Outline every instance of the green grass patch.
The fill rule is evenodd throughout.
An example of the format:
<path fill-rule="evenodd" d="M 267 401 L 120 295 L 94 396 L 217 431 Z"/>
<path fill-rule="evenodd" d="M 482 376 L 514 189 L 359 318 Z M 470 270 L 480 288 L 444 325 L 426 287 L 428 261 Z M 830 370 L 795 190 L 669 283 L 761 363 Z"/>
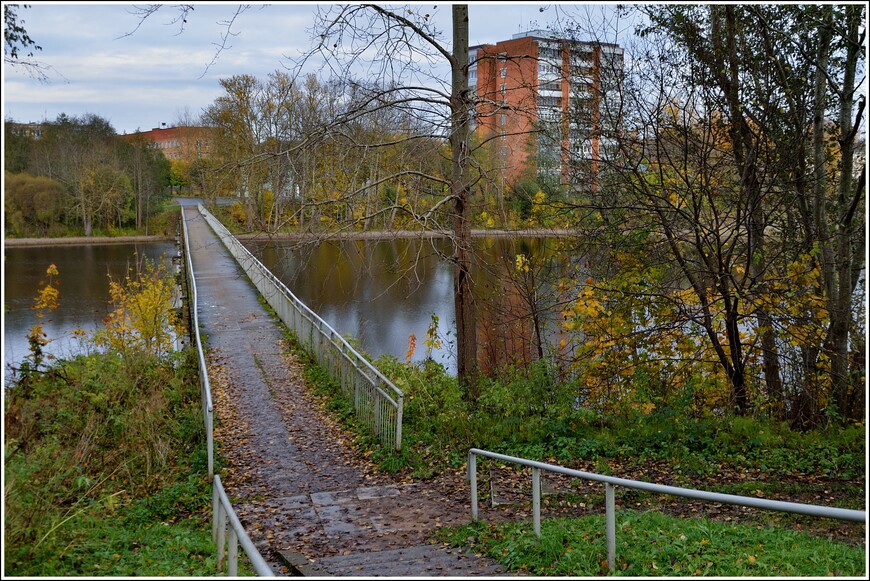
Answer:
<path fill-rule="evenodd" d="M 866 576 L 865 548 L 820 539 L 795 531 L 724 523 L 694 518 L 672 518 L 657 512 L 624 511 L 617 511 L 616 570 L 612 574 L 622 576 L 714 576 L 727 577 L 800 576 Z M 501 525 L 479 522 L 457 528 L 444 528 L 438 533 L 441 540 L 453 546 L 471 549 L 502 563 L 510 571 L 542 576 L 588 576 L 608 574 L 604 516 L 595 515 L 576 519 L 546 519 L 542 522 L 540 539 L 534 535 L 531 523 L 513 523 Z"/>
<path fill-rule="evenodd" d="M 210 536 L 211 489 L 207 472 L 207 457 L 195 360 L 185 353 L 161 358 L 143 355 L 123 357 L 105 352 L 59 362 L 42 372 L 32 372 L 6 391 L 5 493 L 4 538 L 5 573 L 14 576 L 210 576 L 216 574 L 216 547 Z"/>

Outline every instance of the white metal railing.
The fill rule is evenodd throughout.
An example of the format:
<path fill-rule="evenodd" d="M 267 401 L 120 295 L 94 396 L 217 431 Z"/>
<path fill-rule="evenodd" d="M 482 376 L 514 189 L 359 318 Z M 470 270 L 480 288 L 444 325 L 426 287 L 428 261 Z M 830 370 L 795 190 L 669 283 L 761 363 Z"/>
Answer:
<path fill-rule="evenodd" d="M 228 577 L 238 577 L 238 547 L 242 547 L 249 559 L 256 573 L 260 576 L 275 576 L 274 572 L 259 552 L 245 531 L 228 498 L 221 482 L 219 475 L 215 475 L 213 483 L 213 537 L 217 544 L 217 568 L 222 569 L 225 549 L 225 540 L 229 541 L 226 550 Z"/>
<path fill-rule="evenodd" d="M 213 405 L 203 346 L 199 329 L 198 308 L 198 299 L 191 252 L 190 252 L 188 231 L 183 206 L 181 210 L 185 254 L 186 260 L 186 270 L 189 293 L 188 303 L 191 316 L 191 324 L 194 335 L 194 341 L 198 359 L 201 391 L 201 399 L 204 416 L 204 422 L 206 431 L 208 472 L 210 482 L 214 477 L 214 449 L 213 434 L 214 416 Z"/>
<path fill-rule="evenodd" d="M 526 459 L 509 456 L 479 449 L 473 448 L 469 450 L 468 469 L 471 491 L 471 512 L 472 520 L 478 520 L 477 468 L 477 455 L 504 462 L 518 464 L 532 468 L 533 529 L 536 536 L 541 537 L 541 485 L 540 476 L 542 470 L 566 475 L 587 480 L 605 483 L 605 527 L 609 570 L 615 570 L 616 548 L 615 503 L 615 485 L 652 492 L 727 504 L 850 521 L 866 523 L 866 512 L 856 510 L 780 501 L 712 492 L 657 484 L 591 473 Z"/>
<path fill-rule="evenodd" d="M 286 326 L 295 332 L 300 343 L 314 358 L 338 383 L 347 397 L 352 399 L 357 417 L 366 424 L 385 446 L 401 451 L 404 394 L 366 359 L 361 355 L 334 329 L 299 299 L 203 206 L 198 206 L 200 212 L 242 268 L 256 288 Z"/>
<path fill-rule="evenodd" d="M 214 412 L 205 356 L 199 329 L 197 290 L 191 256 L 186 219 L 183 206 L 181 211 L 188 286 L 190 295 L 188 301 L 191 314 L 191 322 L 194 332 L 194 343 L 197 350 L 204 421 L 206 431 L 208 472 L 212 487 L 213 500 L 212 525 L 212 536 L 217 545 L 217 566 L 219 570 L 223 567 L 225 537 L 228 521 L 230 526 L 229 533 L 229 545 L 227 553 L 228 575 L 234 577 L 238 575 L 238 545 L 242 546 L 256 572 L 261 576 L 274 576 L 274 573 L 251 541 L 234 511 L 218 475 L 214 473 L 214 441 L 213 436 Z"/>

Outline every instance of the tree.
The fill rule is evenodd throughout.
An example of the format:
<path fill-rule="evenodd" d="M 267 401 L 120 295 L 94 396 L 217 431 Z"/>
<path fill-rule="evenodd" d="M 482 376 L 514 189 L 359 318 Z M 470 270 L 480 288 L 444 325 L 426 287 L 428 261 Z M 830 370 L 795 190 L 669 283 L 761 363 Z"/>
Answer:
<path fill-rule="evenodd" d="M 66 198 L 63 185 L 49 178 L 33 176 L 29 174 L 4 172 L 4 219 L 7 229 L 7 234 L 22 236 L 49 236 L 58 225 L 63 223 L 66 211 Z"/>
<path fill-rule="evenodd" d="M 153 210 L 157 208 L 157 202 L 167 183 L 171 178 L 171 169 L 170 162 L 159 151 L 154 149 L 149 142 L 138 136 L 123 152 L 123 163 L 130 178 L 135 207 L 135 223 L 137 230 L 144 229 L 146 236 L 148 232 L 148 219 Z"/>
<path fill-rule="evenodd" d="M 4 122 L 4 170 L 14 173 L 26 171 L 31 149 L 32 139 L 25 135 L 19 134 L 14 127 L 14 120 L 8 117 Z"/>
<path fill-rule="evenodd" d="M 442 208 L 449 208 L 447 215 L 453 251 L 450 258 L 454 269 L 454 299 L 457 335 L 457 375 L 469 401 L 476 401 L 478 372 L 475 303 L 471 273 L 473 254 L 470 236 L 472 179 L 470 168 L 470 122 L 474 104 L 468 88 L 468 10 L 466 5 L 452 5 L 452 49 L 439 37 L 428 13 L 421 9 L 392 10 L 378 5 L 332 6 L 318 14 L 315 30 L 320 42 L 312 52 L 323 57 L 336 75 L 343 79 L 353 79 L 355 67 L 364 59 L 370 63 L 381 63 L 381 69 L 375 73 L 382 82 L 377 86 L 355 84 L 355 97 L 340 116 L 331 120 L 332 128 L 345 128 L 365 117 L 388 108 L 417 120 L 415 132 L 401 139 L 408 142 L 438 138 L 446 139 L 450 152 L 450 172 L 446 175 L 423 174 L 415 169 L 403 169 L 357 188 L 346 194 L 347 198 L 362 195 L 371 188 L 404 176 L 421 178 L 435 184 L 426 211 L 397 203 L 397 210 L 411 217 L 424 228 L 444 230 Z M 422 67 L 418 62 L 443 63 L 451 70 L 449 83 L 439 79 L 433 70 Z M 392 139 L 384 141 L 367 141 L 358 145 L 372 150 L 395 144 Z M 388 212 L 393 208 L 380 208 L 377 212 Z"/>
<path fill-rule="evenodd" d="M 863 217 L 856 210 L 864 196 L 863 184 L 852 185 L 855 130 L 862 122 L 863 100 L 855 97 L 855 72 L 866 65 L 859 59 L 861 7 L 801 6 L 646 6 L 637 8 L 646 18 L 626 76 L 624 103 L 625 128 L 615 136 L 620 155 L 605 161 L 617 189 L 586 198 L 589 234 L 607 242 L 618 253 L 645 253 L 645 269 L 652 260 L 683 278 L 693 293 L 680 293 L 679 280 L 666 277 L 667 285 L 650 286 L 656 277 L 647 277 L 626 292 L 674 301 L 685 324 L 699 324 L 730 383 L 733 403 L 739 413 L 748 413 L 753 400 L 780 417 L 787 413 L 797 422 L 815 423 L 826 401 L 840 417 L 854 413 L 856 376 L 849 376 L 848 335 L 852 324 L 854 293 L 865 256 L 855 250 L 862 241 Z M 830 376 L 818 373 L 830 364 Z M 791 358 L 795 345 L 800 356 Z"/>
<path fill-rule="evenodd" d="M 4 63 L 14 67 L 22 67 L 31 74 L 44 80 L 46 76 L 44 71 L 45 65 L 32 60 L 35 51 L 43 50 L 29 35 L 25 27 L 25 20 L 20 17 L 18 12 L 20 8 L 27 9 L 29 5 L 3 4 L 4 20 Z"/>

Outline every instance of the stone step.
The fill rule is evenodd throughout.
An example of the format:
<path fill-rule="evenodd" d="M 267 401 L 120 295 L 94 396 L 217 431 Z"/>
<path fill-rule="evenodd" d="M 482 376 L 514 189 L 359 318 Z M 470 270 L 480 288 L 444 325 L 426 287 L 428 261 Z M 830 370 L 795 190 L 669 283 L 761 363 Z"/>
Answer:
<path fill-rule="evenodd" d="M 284 555 L 285 559 L 293 560 L 297 563 L 296 572 L 304 576 L 340 576 L 367 577 L 386 576 L 390 577 L 409 576 L 453 576 L 498 575 L 502 574 L 502 568 L 492 561 L 440 545 L 420 545 L 406 548 L 350 554 L 323 558 L 314 563 L 301 563 L 299 559 L 289 555 Z"/>

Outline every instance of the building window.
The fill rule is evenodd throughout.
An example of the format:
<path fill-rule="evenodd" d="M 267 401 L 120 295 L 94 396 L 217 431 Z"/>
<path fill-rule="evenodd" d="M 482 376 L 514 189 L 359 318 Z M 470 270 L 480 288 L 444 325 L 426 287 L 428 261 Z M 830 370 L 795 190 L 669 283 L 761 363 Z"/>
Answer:
<path fill-rule="evenodd" d="M 507 115 L 503 114 L 500 114 L 499 117 L 499 121 L 500 125 L 505 125 L 507 120 Z"/>
<path fill-rule="evenodd" d="M 561 108 L 562 104 L 562 100 L 561 97 L 547 96 L 541 96 L 538 100 L 539 107 L 550 107 Z"/>
<path fill-rule="evenodd" d="M 553 91 L 557 91 L 561 92 L 562 88 L 561 83 L 558 81 L 551 82 L 545 83 L 540 86 L 540 90 Z"/>
<path fill-rule="evenodd" d="M 501 92 L 502 94 L 506 94 L 506 84 L 501 84 Z"/>
<path fill-rule="evenodd" d="M 506 67 L 502 67 L 501 70 L 501 76 L 502 78 L 506 78 L 507 74 L 507 69 Z"/>

